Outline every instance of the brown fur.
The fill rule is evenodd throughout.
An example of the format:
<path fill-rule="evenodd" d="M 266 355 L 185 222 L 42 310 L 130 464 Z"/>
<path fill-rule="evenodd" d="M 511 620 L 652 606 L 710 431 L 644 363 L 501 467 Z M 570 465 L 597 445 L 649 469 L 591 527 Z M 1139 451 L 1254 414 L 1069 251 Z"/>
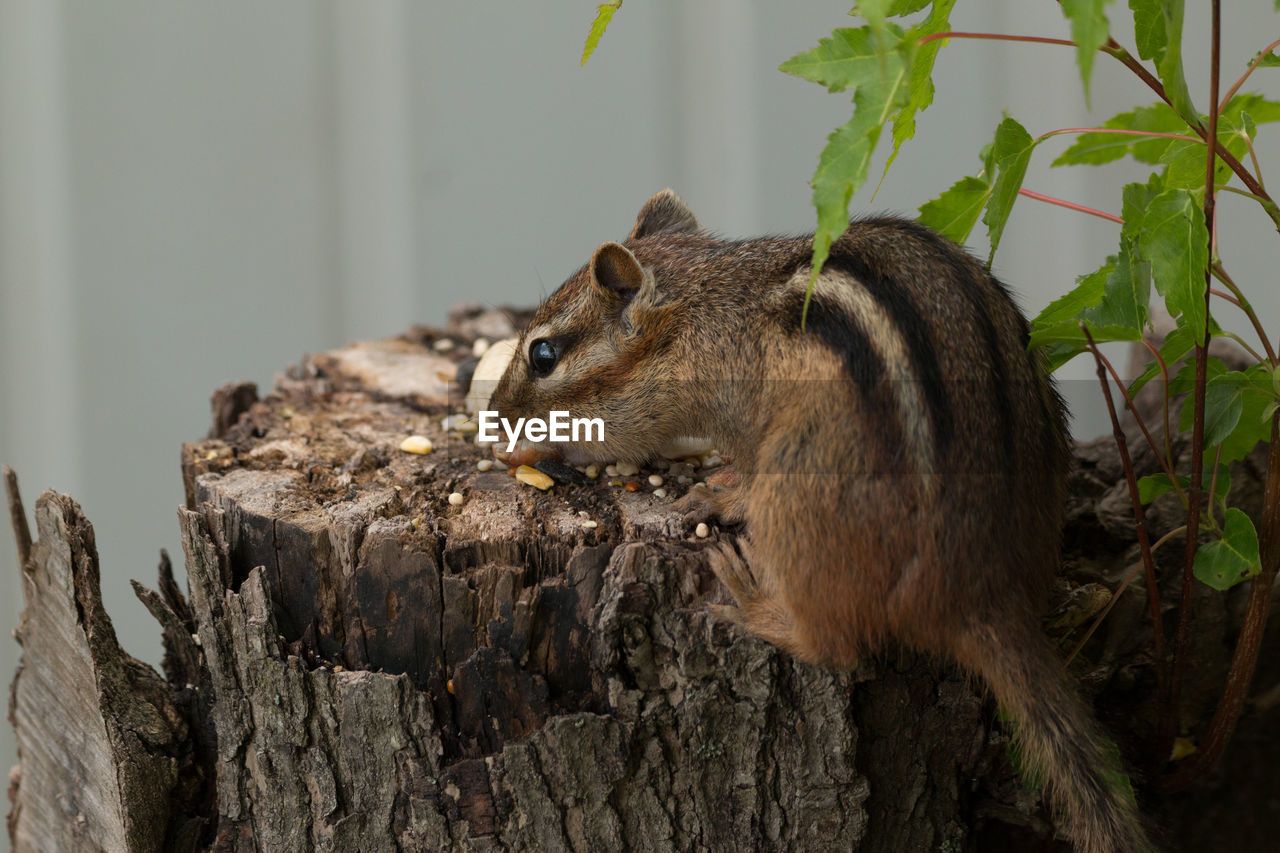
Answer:
<path fill-rule="evenodd" d="M 706 435 L 733 460 L 740 484 L 729 489 L 696 488 L 684 501 L 688 512 L 746 519 L 750 542 L 746 561 L 730 548 L 719 549 L 712 564 L 739 604 L 738 620 L 750 631 L 808 661 L 846 668 L 894 641 L 956 660 L 984 679 L 1017 721 L 1028 761 L 1046 780 L 1080 850 L 1092 853 L 1149 849 L 1130 796 L 1118 782 L 1119 768 L 1037 625 L 1043 597 L 1057 561 L 1068 455 L 1062 406 L 1036 355 L 1026 352 L 1027 326 L 1001 284 L 960 248 L 916 224 L 895 218 L 857 221 L 833 245 L 802 330 L 800 316 L 812 247 L 811 238 L 722 241 L 705 234 L 675 194 L 665 190 L 646 203 L 626 244 L 607 243 L 539 307 L 491 403 L 506 416 L 544 416 L 552 408 L 606 420 L 605 442 L 561 449 L 573 461 L 643 461 L 676 435 Z M 560 360 L 549 376 L 535 379 L 528 362 L 530 345 L 545 337 L 561 344 Z"/>

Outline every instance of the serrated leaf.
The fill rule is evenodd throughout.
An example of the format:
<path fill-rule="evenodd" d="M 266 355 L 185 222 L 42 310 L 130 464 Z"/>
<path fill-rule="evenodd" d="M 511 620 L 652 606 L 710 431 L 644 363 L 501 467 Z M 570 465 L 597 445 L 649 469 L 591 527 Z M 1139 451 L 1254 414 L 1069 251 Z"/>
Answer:
<path fill-rule="evenodd" d="M 593 21 L 586 40 L 580 66 L 584 66 L 596 48 L 601 38 L 605 32 L 615 12 L 619 9 L 623 0 L 616 0 L 616 2 L 607 2 L 598 6 L 596 16 Z"/>
<path fill-rule="evenodd" d="M 1227 509 L 1221 539 L 1201 545 L 1196 552 L 1194 563 L 1194 574 L 1200 581 L 1217 590 L 1226 590 L 1260 572 L 1260 558 L 1257 532 L 1248 516 L 1238 508 L 1232 507 Z"/>
<path fill-rule="evenodd" d="M 883 85 L 886 79 L 901 73 L 901 59 L 893 52 L 902 40 L 903 32 L 900 27 L 889 23 L 878 32 L 869 27 L 835 29 L 830 37 L 822 38 L 816 47 L 793 57 L 779 66 L 780 70 L 827 87 L 831 93 L 867 85 Z"/>
<path fill-rule="evenodd" d="M 1258 67 L 1275 67 L 1280 66 L 1280 57 L 1273 51 L 1266 54 L 1258 63 Z M 1280 10 L 1280 0 L 1277 1 L 1277 9 Z"/>
<path fill-rule="evenodd" d="M 919 11 L 930 4 L 933 0 L 894 0 L 889 9 L 888 15 L 893 16 L 904 16 L 912 14 Z"/>
<path fill-rule="evenodd" d="M 1190 351 L 1194 345 L 1190 332 L 1185 326 L 1179 326 L 1167 335 L 1164 342 L 1159 350 L 1166 365 L 1172 367 Z M 1145 384 L 1155 377 L 1161 374 L 1159 363 L 1153 358 L 1147 365 L 1143 373 L 1129 385 L 1129 393 L 1131 397 L 1137 394 Z"/>
<path fill-rule="evenodd" d="M 1199 119 L 1186 84 L 1182 60 L 1182 33 L 1184 13 L 1184 0 L 1128 0 L 1133 13 L 1136 42 L 1141 59 L 1155 60 L 1157 72 L 1173 108 L 1189 125 L 1198 126 Z"/>
<path fill-rule="evenodd" d="M 890 9 L 893 4 L 893 0 L 859 0 L 850 12 L 850 15 L 856 15 L 862 17 L 873 29 L 878 30 L 883 24 Z"/>
<path fill-rule="evenodd" d="M 926 203 L 919 208 L 919 221 L 936 231 L 958 243 L 966 242 L 983 209 L 991 190 L 990 184 L 981 178 L 969 176 L 959 180 L 937 198 Z"/>
<path fill-rule="evenodd" d="M 991 194 L 983 220 L 988 228 L 990 243 L 989 266 L 993 259 L 1003 231 L 1022 184 L 1035 142 L 1023 126 L 1011 117 L 1006 116 L 997 128 L 992 148 L 992 155 L 996 171 Z"/>
<path fill-rule="evenodd" d="M 1091 72 L 1098 50 L 1109 39 L 1109 22 L 1103 10 L 1112 0 L 1061 0 L 1061 8 L 1064 14 L 1071 22 L 1072 36 L 1077 46 L 1077 62 L 1081 75 L 1086 99 L 1088 103 Z"/>
<path fill-rule="evenodd" d="M 1087 324 L 1091 337 L 1098 343 L 1117 340 L 1136 341 L 1141 339 L 1141 331 L 1146 315 L 1145 295 L 1140 306 L 1129 271 L 1130 260 L 1124 255 L 1110 257 L 1101 269 L 1079 278 L 1074 289 L 1048 306 L 1032 321 L 1029 347 L 1057 344 L 1071 344 L 1082 350 L 1087 348 L 1087 339 L 1080 327 L 1081 323 Z M 1066 351 L 1060 351 L 1059 355 L 1067 355 Z"/>
<path fill-rule="evenodd" d="M 1270 437 L 1270 420 L 1263 415 L 1275 396 L 1268 387 L 1269 372 L 1265 365 L 1253 365 L 1245 371 L 1230 371 L 1217 359 L 1211 358 L 1208 363 L 1208 378 L 1205 391 L 1205 448 L 1221 446 L 1219 460 L 1224 463 L 1243 458 L 1261 441 Z M 1194 399 L 1190 392 L 1193 384 L 1194 364 L 1188 363 L 1171 384 L 1171 393 L 1187 393 L 1181 412 L 1180 426 L 1184 430 L 1191 430 L 1194 414 Z"/>
<path fill-rule="evenodd" d="M 887 159 L 884 170 L 885 175 L 894 161 L 903 143 L 914 136 L 916 126 L 915 115 L 932 104 L 935 89 L 932 80 L 932 72 L 937 55 L 943 44 L 943 40 L 935 40 L 920 46 L 919 41 L 928 36 L 950 30 L 949 15 L 957 0 L 936 0 L 927 19 L 910 30 L 906 37 L 915 48 L 911 58 L 908 79 L 909 83 L 906 102 L 895 118 L 892 131 L 893 149 Z"/>
<path fill-rule="evenodd" d="M 1193 335 L 1198 339 L 1203 338 L 1206 320 L 1205 291 L 1206 286 L 1205 273 L 1208 263 L 1208 236 L 1205 226 L 1203 211 L 1185 189 L 1169 189 L 1152 199 L 1141 221 L 1136 243 L 1140 257 L 1151 262 L 1156 288 L 1162 295 L 1171 314 L 1185 317 Z"/>
<path fill-rule="evenodd" d="M 878 140 L 894 90 L 882 87 L 860 86 L 854 96 L 855 112 L 849 122 L 832 132 L 822 153 L 812 181 L 813 199 L 818 221 L 814 237 L 813 274 L 814 280 L 826 259 L 832 241 L 848 228 L 848 206 L 852 195 L 865 180 L 870 159 Z"/>
<path fill-rule="evenodd" d="M 1280 104 L 1255 94 L 1233 97 L 1219 117 L 1218 130 L 1218 141 L 1238 159 L 1246 155 L 1248 143 L 1245 137 L 1254 138 L 1257 124 L 1280 120 Z M 1161 155 L 1160 162 L 1166 164 L 1165 185 L 1169 188 L 1181 188 L 1198 191 L 1202 199 L 1207 155 L 1205 145 L 1199 141 L 1172 140 Z M 1218 160 L 1215 173 L 1215 186 L 1223 186 L 1232 179 L 1233 173 L 1223 160 Z"/>
<path fill-rule="evenodd" d="M 1093 165 L 1114 161 L 1130 153 L 1140 162 L 1154 163 L 1171 141 L 1165 138 L 1142 137 L 1124 134 L 1100 133 L 1082 133 L 1072 145 L 1055 160 L 1052 165 L 1088 164 Z M 1131 130 L 1152 133 L 1187 133 L 1186 124 L 1166 103 L 1159 103 L 1115 115 L 1101 126 L 1108 129 Z"/>

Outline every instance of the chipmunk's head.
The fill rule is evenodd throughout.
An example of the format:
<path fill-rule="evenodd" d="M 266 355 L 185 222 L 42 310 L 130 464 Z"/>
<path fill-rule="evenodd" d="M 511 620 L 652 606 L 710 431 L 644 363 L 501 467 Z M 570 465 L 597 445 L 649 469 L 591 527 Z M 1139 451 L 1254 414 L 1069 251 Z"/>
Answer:
<path fill-rule="evenodd" d="M 655 258 L 665 237 L 699 232 L 697 220 L 675 193 L 666 189 L 646 202 L 626 243 L 607 242 L 596 248 L 589 262 L 540 305 L 491 398 L 489 407 L 514 426 L 519 418 L 526 419 L 525 436 L 509 454 L 504 440 L 494 451 L 514 463 L 527 463 L 552 454 L 575 464 L 619 460 L 642 462 L 676 434 L 680 425 L 678 396 L 664 355 L 683 320 L 663 292 L 652 265 L 639 258 Z M 558 419 L 568 440 L 527 432 L 533 418 L 552 424 Z"/>

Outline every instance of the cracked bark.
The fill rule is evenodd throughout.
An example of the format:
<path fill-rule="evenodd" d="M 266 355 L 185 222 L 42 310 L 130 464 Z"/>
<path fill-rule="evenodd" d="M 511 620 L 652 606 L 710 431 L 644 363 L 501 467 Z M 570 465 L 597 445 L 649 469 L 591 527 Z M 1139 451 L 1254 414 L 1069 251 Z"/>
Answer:
<path fill-rule="evenodd" d="M 26 609 L 19 636 L 25 654 L 10 697 L 22 766 L 11 785 L 10 833 L 16 849 L 417 850 L 1013 850 L 1051 839 L 1051 823 L 1008 765 L 1005 732 L 979 690 L 947 664 L 893 651 L 845 674 L 807 666 L 711 617 L 706 605 L 726 602 L 695 539 L 665 499 L 600 483 L 540 493 L 475 466 L 480 450 L 442 432 L 438 420 L 450 410 L 446 381 L 477 335 L 499 338 L 513 327 L 506 313 L 473 310 L 456 313 L 446 333 L 429 330 L 307 358 L 262 399 L 243 383 L 218 389 L 210 438 L 183 448 L 187 504 L 178 511 L 189 588 L 183 596 L 164 557 L 157 591 L 134 585 L 164 633 L 164 678 L 121 652 L 100 602 L 92 529 L 71 499 L 46 493 L 35 504 L 39 540 L 32 544 L 12 477 L 9 504 L 22 559 Z M 1063 579 L 1050 631 L 1069 645 L 1134 551 L 1117 469 L 1101 443 L 1079 447 Z M 1122 745 L 1139 742 L 1152 713 L 1141 591 L 1130 592 L 1090 645 L 1078 671 Z M 1209 671 L 1188 695 L 1208 707 L 1232 621 L 1229 600 L 1217 597 L 1201 608 L 1200 654 Z M 398 442 L 411 432 L 430 436 L 438 448 L 424 457 L 401 453 Z M 447 356 L 429 346 L 444 333 L 457 345 Z M 460 508 L 444 499 L 453 490 L 466 495 Z"/>

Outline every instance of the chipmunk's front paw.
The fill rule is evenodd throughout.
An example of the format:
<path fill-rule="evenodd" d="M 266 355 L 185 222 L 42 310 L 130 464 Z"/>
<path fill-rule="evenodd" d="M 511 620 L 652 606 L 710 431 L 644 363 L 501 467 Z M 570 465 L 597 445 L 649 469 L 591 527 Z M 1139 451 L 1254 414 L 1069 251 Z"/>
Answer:
<path fill-rule="evenodd" d="M 704 483 L 695 484 L 676 504 L 678 510 L 683 513 L 689 523 L 694 524 L 716 518 L 727 524 L 738 524 L 745 518 L 745 490 L 736 472 L 729 468 L 725 468 L 713 475 Z"/>

